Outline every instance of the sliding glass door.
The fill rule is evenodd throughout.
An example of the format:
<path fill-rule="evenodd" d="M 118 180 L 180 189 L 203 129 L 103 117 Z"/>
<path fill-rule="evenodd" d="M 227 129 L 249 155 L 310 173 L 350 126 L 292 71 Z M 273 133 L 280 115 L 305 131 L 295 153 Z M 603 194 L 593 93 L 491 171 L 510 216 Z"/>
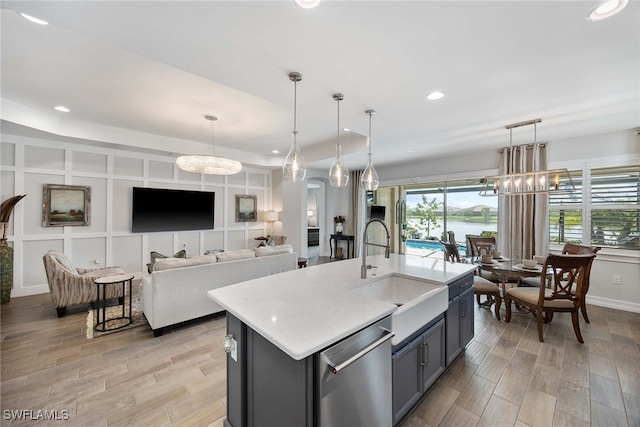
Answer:
<path fill-rule="evenodd" d="M 480 178 L 474 179 L 438 182 L 419 184 L 403 187 L 406 194 L 406 215 L 407 219 L 406 236 L 406 251 L 407 255 L 432 256 L 442 256 L 442 247 L 439 241 L 448 241 L 452 239 L 459 244 L 461 253 L 466 254 L 466 235 L 493 235 L 497 232 L 498 210 L 498 197 L 483 197 L 478 194 L 482 186 Z"/>

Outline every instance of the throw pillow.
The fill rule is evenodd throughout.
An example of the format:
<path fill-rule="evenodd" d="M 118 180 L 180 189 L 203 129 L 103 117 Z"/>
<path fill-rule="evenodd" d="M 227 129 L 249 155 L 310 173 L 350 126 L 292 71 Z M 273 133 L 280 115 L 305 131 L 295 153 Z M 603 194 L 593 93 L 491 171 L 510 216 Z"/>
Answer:
<path fill-rule="evenodd" d="M 186 250 L 183 249 L 175 253 L 172 257 L 161 254 L 155 251 L 151 251 L 150 255 L 151 263 L 153 266 L 158 259 L 171 258 L 186 258 Z"/>
<path fill-rule="evenodd" d="M 274 246 L 270 247 L 270 246 L 256 248 L 255 253 L 256 251 L 256 257 L 268 256 L 287 253 L 293 253 L 293 247 L 289 244 L 285 244 L 283 245 Z"/>

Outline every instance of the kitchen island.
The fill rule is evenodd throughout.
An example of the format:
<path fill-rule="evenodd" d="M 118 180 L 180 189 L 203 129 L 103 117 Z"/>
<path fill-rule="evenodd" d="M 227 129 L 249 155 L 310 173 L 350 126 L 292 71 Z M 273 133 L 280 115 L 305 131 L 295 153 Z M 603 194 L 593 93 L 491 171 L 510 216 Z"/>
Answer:
<path fill-rule="evenodd" d="M 355 259 L 315 266 L 257 279 L 210 291 L 207 295 L 228 311 L 228 345 L 230 353 L 227 361 L 228 413 L 226 425 L 236 427 L 251 425 L 269 425 L 277 420 L 283 425 L 290 423 L 297 425 L 323 425 L 320 414 L 326 405 L 321 404 L 317 372 L 322 351 L 378 322 L 421 304 L 439 301 L 438 308 L 423 310 L 429 311 L 425 327 L 430 323 L 442 325 L 447 305 L 441 302 L 451 300 L 451 285 L 472 277 L 474 266 L 446 262 L 439 260 L 392 254 L 389 259 L 379 256 L 368 257 L 368 262 L 377 267 L 370 270 L 368 279 L 360 279 L 360 259 Z M 392 276 L 425 282 L 427 292 L 411 300 L 398 303 L 353 291 Z M 425 329 L 413 331 L 394 343 L 394 352 L 425 333 Z M 389 380 L 388 390 L 372 390 L 378 395 L 387 395 L 387 404 L 391 413 L 391 385 Z M 387 341 L 388 365 L 391 370 L 391 347 Z M 391 425 L 390 419 L 381 425 Z M 344 378 L 346 373 L 334 376 Z M 378 326 L 383 331 L 389 327 Z"/>

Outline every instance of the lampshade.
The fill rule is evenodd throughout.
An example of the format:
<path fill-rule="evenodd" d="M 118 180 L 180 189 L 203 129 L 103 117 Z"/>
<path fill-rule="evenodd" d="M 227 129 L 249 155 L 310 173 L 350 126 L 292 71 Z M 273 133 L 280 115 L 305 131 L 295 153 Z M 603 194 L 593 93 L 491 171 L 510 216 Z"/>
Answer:
<path fill-rule="evenodd" d="M 339 107 L 340 101 L 344 99 L 344 95 L 340 93 L 336 93 L 332 96 L 337 102 L 337 131 L 336 154 L 336 158 L 329 171 L 329 179 L 331 187 L 343 187 L 347 186 L 349 179 L 349 170 L 342 164 L 341 159 L 340 129 L 340 112 Z"/>
<path fill-rule="evenodd" d="M 203 117 L 211 122 L 211 128 L 213 147 L 213 156 L 199 155 L 180 156 L 176 159 L 176 163 L 180 169 L 194 173 L 221 175 L 229 175 L 239 173 L 242 168 L 242 164 L 236 160 L 215 156 L 215 144 L 213 141 L 213 123 L 218 118 L 214 116 L 206 115 Z"/>
<path fill-rule="evenodd" d="M 274 211 L 265 211 L 263 214 L 263 220 L 269 222 L 279 221 L 278 220 L 278 212 Z"/>
<path fill-rule="evenodd" d="M 488 176 L 483 179 L 483 186 L 480 192 L 480 196 L 505 196 L 522 195 L 545 194 L 558 194 L 571 193 L 575 191 L 575 187 L 569 171 L 566 169 L 542 170 L 536 170 L 535 159 L 534 157 L 533 171 L 517 173 L 513 172 L 500 175 Z M 537 123 L 541 122 L 540 118 L 508 125 L 504 127 L 510 131 L 510 143 L 509 150 L 512 151 L 512 132 L 513 128 L 534 124 L 534 143 L 537 143 Z"/>
<path fill-rule="evenodd" d="M 302 75 L 297 72 L 291 72 L 289 75 L 289 79 L 294 82 L 294 122 L 293 139 L 291 148 L 285 159 L 283 167 L 283 176 L 284 180 L 294 182 L 299 182 L 304 180 L 306 173 L 306 163 L 297 144 L 297 82 L 301 81 Z"/>
<path fill-rule="evenodd" d="M 368 149 L 368 160 L 367 165 L 365 169 L 362 174 L 360 183 L 362 188 L 367 191 L 376 191 L 379 185 L 379 180 L 378 175 L 373 165 L 371 147 L 371 119 L 372 115 L 376 113 L 374 110 L 367 110 L 366 112 L 369 116 L 369 126 Z"/>
<path fill-rule="evenodd" d="M 308 210 L 307 212 L 307 216 L 309 217 L 313 216 L 313 210 Z"/>

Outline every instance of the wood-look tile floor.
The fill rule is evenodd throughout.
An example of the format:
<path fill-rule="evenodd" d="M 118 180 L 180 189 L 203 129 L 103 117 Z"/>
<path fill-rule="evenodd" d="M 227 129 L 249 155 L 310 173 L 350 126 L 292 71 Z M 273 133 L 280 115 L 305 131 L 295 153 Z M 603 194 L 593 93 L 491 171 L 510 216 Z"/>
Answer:
<path fill-rule="evenodd" d="M 225 387 L 226 367 L 223 339 L 225 332 L 225 317 L 210 318 L 175 328 L 161 337 L 155 338 L 147 326 L 89 340 L 85 338 L 86 309 L 79 306 L 62 319 L 57 318 L 47 294 L 12 299 L 1 307 L 1 340 L 0 344 L 2 425 L 139 426 L 183 425 L 188 426 L 222 426 L 226 411 Z M 475 338 L 404 423 L 404 427 L 445 426 L 640 426 L 640 314 L 589 306 L 591 325 L 581 322 L 585 345 L 576 342 L 569 316 L 556 314 L 551 325 L 545 325 L 545 343 L 538 342 L 535 323 L 529 314 L 517 313 L 510 324 L 495 319 L 489 310 L 476 307 Z M 10 410 L 57 411 L 60 417 L 68 412 L 68 421 L 9 420 L 5 417 Z"/>

